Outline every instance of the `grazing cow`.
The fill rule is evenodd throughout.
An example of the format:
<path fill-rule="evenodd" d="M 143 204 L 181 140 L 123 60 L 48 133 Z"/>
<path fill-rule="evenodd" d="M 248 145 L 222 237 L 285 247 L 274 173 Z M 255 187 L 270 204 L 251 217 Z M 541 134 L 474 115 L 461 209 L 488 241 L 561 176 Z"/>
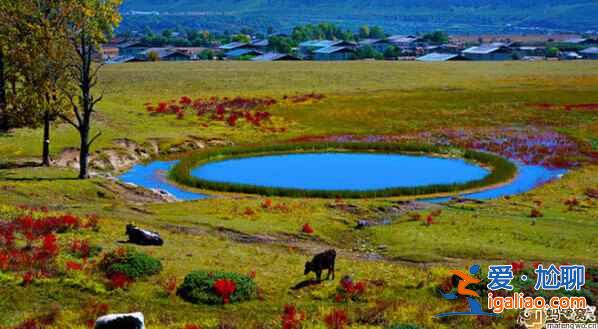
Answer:
<path fill-rule="evenodd" d="M 139 313 L 123 314 L 112 314 L 100 317 L 96 321 L 94 329 L 145 329 L 144 322 L 144 314 L 137 312 Z"/>
<path fill-rule="evenodd" d="M 132 224 L 128 224 L 126 227 L 126 233 L 128 236 L 128 242 L 140 245 L 154 245 L 159 246 L 163 245 L 163 241 L 159 234 L 155 232 L 148 231 L 137 227 Z"/>
<path fill-rule="evenodd" d="M 306 275 L 313 271 L 316 275 L 318 281 L 321 281 L 321 275 L 323 270 L 328 270 L 326 280 L 330 279 L 330 275 L 332 272 L 332 278 L 334 281 L 335 273 L 335 266 L 336 250 L 332 249 L 316 255 L 315 255 L 311 261 L 306 262 L 305 266 L 304 275 Z"/>

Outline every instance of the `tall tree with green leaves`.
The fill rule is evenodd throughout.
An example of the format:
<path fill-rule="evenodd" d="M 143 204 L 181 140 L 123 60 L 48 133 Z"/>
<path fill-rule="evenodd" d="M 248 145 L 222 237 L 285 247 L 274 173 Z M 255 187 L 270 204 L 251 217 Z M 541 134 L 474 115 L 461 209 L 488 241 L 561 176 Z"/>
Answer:
<path fill-rule="evenodd" d="M 49 0 L 34 0 L 10 1 L 0 0 L 0 20 L 3 24 L 0 33 L 0 37 L 10 47 L 2 47 L 4 85 L 8 82 L 11 86 L 8 93 L 4 95 L 5 104 L 0 110 L 7 128 L 11 128 L 27 126 L 32 128 L 43 124 L 42 165 L 50 166 L 50 125 L 66 107 L 66 98 L 61 91 L 69 83 L 66 74 L 66 62 L 64 58 L 67 52 L 64 30 L 69 12 L 69 7 L 64 7 L 61 1 Z"/>
<path fill-rule="evenodd" d="M 92 138 L 90 134 L 93 115 L 96 111 L 96 106 L 101 100 L 103 96 L 96 96 L 95 91 L 98 80 L 98 73 L 101 67 L 100 63 L 93 63 L 94 55 L 100 52 L 100 45 L 109 39 L 115 28 L 119 24 L 121 17 L 118 10 L 122 0 L 70 0 L 74 7 L 66 32 L 69 44 L 74 54 L 69 61 L 69 76 L 78 84 L 77 93 L 71 93 L 70 97 L 72 112 L 72 116 L 62 115 L 64 119 L 78 130 L 80 137 L 79 179 L 85 179 L 89 177 L 88 166 L 88 159 L 91 145 L 100 136 L 101 132 L 96 133 Z"/>

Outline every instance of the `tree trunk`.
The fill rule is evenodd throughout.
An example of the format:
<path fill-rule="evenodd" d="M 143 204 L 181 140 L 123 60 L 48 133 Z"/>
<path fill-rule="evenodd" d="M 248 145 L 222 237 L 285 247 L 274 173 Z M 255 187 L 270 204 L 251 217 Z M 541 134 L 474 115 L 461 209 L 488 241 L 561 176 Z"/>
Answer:
<path fill-rule="evenodd" d="M 79 179 L 85 179 L 89 178 L 88 167 L 89 143 L 89 125 L 85 126 L 82 126 L 79 132 L 80 132 L 80 164 Z"/>
<path fill-rule="evenodd" d="M 6 94 L 5 90 L 6 86 L 6 81 L 4 63 L 4 56 L 2 47 L 0 45 L 0 131 L 4 131 L 8 129 L 8 120 L 7 116 L 5 112 L 6 104 Z"/>
<path fill-rule="evenodd" d="M 42 165 L 48 167 L 50 166 L 50 125 L 51 121 L 50 112 L 49 110 L 46 110 L 44 116 L 44 127 L 43 142 Z"/>

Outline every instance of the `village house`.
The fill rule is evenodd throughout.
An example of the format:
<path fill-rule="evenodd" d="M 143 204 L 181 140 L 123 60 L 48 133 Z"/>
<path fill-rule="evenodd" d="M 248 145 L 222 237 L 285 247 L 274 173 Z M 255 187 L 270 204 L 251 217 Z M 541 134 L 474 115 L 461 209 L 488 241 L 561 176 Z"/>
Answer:
<path fill-rule="evenodd" d="M 485 61 L 498 61 L 513 60 L 513 50 L 503 43 L 494 43 L 490 44 L 485 44 L 468 48 L 463 51 L 462 55 L 468 59 L 472 60 Z"/>
<path fill-rule="evenodd" d="M 419 39 L 417 36 L 410 35 L 404 36 L 406 35 L 394 35 L 387 38 L 386 41 L 390 43 L 390 44 L 400 48 L 409 48 L 414 47 L 418 45 Z"/>
<path fill-rule="evenodd" d="M 147 44 L 139 40 L 135 40 L 133 41 L 127 41 L 116 44 L 111 46 L 115 47 L 119 49 L 119 56 L 135 56 L 151 47 Z"/>
<path fill-rule="evenodd" d="M 598 60 L 598 47 L 592 47 L 580 51 L 579 54 L 585 59 Z"/>
<path fill-rule="evenodd" d="M 321 49 L 335 47 L 337 48 L 342 47 L 349 49 L 354 52 L 357 44 L 348 41 L 332 40 L 311 40 L 300 43 L 298 50 L 299 58 L 308 60 L 311 59 L 315 59 L 315 52 Z"/>
<path fill-rule="evenodd" d="M 232 60 L 236 60 L 241 59 L 247 57 L 254 57 L 262 55 L 262 52 L 249 48 L 239 48 L 229 51 L 224 54 L 226 59 Z"/>
<path fill-rule="evenodd" d="M 101 53 L 104 61 L 105 60 L 106 60 L 114 58 L 119 57 L 119 48 L 110 46 L 102 46 L 101 49 Z"/>
<path fill-rule="evenodd" d="M 263 53 L 267 52 L 267 51 L 269 47 L 269 40 L 265 39 L 254 39 L 249 43 L 247 47 L 254 49 Z"/>
<path fill-rule="evenodd" d="M 455 61 L 459 61 L 468 60 L 467 58 L 459 54 L 441 53 L 429 53 L 429 54 L 422 56 L 416 58 L 417 61 L 428 62 L 434 62 Z"/>
<path fill-rule="evenodd" d="M 287 54 L 273 52 L 269 52 L 262 55 L 260 55 L 251 59 L 251 61 L 261 62 L 274 61 L 291 61 L 300 60 L 297 57 Z"/>
<path fill-rule="evenodd" d="M 353 47 L 341 46 L 333 46 L 329 47 L 318 49 L 313 52 L 315 61 L 338 61 L 351 60 L 355 58 L 355 50 Z"/>
<path fill-rule="evenodd" d="M 358 48 L 363 48 L 368 46 L 377 51 L 381 53 L 383 53 L 389 48 L 394 45 L 392 45 L 387 39 L 363 39 L 358 42 Z"/>
<path fill-rule="evenodd" d="M 248 45 L 248 43 L 240 42 L 230 42 L 232 43 L 225 44 L 218 47 L 221 50 L 225 52 L 227 52 L 238 49 L 242 48 L 246 48 Z"/>
<path fill-rule="evenodd" d="M 519 58 L 524 59 L 522 58 L 539 57 L 545 57 L 546 55 L 546 47 L 526 46 L 522 46 L 514 48 L 514 52 Z"/>
<path fill-rule="evenodd" d="M 178 50 L 174 48 L 150 48 L 142 52 L 137 55 L 135 61 L 151 61 L 152 54 L 155 54 L 156 60 L 161 61 L 187 61 L 191 60 L 191 56 L 187 53 Z"/>

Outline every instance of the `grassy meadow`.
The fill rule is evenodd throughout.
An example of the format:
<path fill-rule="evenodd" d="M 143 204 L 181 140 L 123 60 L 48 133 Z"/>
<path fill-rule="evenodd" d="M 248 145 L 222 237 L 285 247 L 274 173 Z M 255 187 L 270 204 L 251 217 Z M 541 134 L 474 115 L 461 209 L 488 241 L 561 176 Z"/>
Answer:
<path fill-rule="evenodd" d="M 303 328 L 326 328 L 324 319 L 333 309 L 344 309 L 350 318 L 346 328 L 388 328 L 394 324 L 413 324 L 423 328 L 515 328 L 515 312 L 490 321 L 473 317 L 459 317 L 441 321 L 433 318 L 435 314 L 463 309 L 464 305 L 440 299 L 436 288 L 448 279 L 451 268 L 465 270 L 470 264 L 508 264 L 518 260 L 530 267 L 533 262 L 598 266 L 598 201 L 587 192 L 598 187 L 598 110 L 562 109 L 570 104 L 598 104 L 598 61 L 545 62 L 450 63 L 376 62 L 319 63 L 313 62 L 287 63 L 211 62 L 175 63 L 136 63 L 103 67 L 100 86 L 104 93 L 92 130 L 103 132 L 92 150 L 114 149 L 127 152 L 114 142 L 126 138 L 141 145 L 156 139 L 164 149 L 192 139 L 223 140 L 239 146 L 256 146 L 309 138 L 342 135 L 422 138 L 449 130 L 481 133 L 511 129 L 557 133 L 579 145 L 580 163 L 561 178 L 524 194 L 480 203 L 456 203 L 392 212 L 387 209 L 402 206 L 395 198 L 379 198 L 342 200 L 274 197 L 210 192 L 214 197 L 199 201 L 175 203 L 156 202 L 109 179 L 98 177 L 78 182 L 74 169 L 29 167 L 19 165 L 41 155 L 41 129 L 18 129 L 0 136 L 0 219 L 21 211 L 18 206 L 33 208 L 47 207 L 51 213 L 98 216 L 100 231 L 69 232 L 58 236 L 63 249 L 74 239 L 86 239 L 108 251 L 123 247 L 125 225 L 130 222 L 161 233 L 167 243 L 161 247 L 135 247 L 163 261 L 162 273 L 139 281 L 124 289 L 106 289 L 102 275 L 96 270 L 36 280 L 23 287 L 20 276 L 0 271 L 0 328 L 11 328 L 58 305 L 62 311 L 55 328 L 86 328 L 84 313 L 94 301 L 108 304 L 111 312 L 142 311 L 149 329 L 176 329 L 192 323 L 204 328 L 281 328 L 281 314 L 285 304 L 292 304 L 305 314 Z M 272 97 L 279 102 L 268 110 L 272 115 L 269 131 L 243 123 L 236 127 L 190 115 L 178 120 L 175 115 L 149 115 L 145 106 L 182 97 Z M 194 305 L 164 293 L 163 284 L 171 278 L 181 283 L 186 274 L 195 269 L 255 274 L 260 298 L 244 303 L 215 306 Z M 305 279 L 302 266 L 313 254 L 334 247 L 338 253 L 337 280 L 298 290 L 289 289 Z M 365 301 L 337 303 L 333 297 L 343 274 L 368 282 Z M 78 144 L 77 132 L 66 124 L 53 125 L 51 150 L 54 157 Z M 391 218 L 391 224 L 356 230 L 357 221 L 364 219 Z M 324 94 L 324 99 L 293 103 L 288 97 L 311 93 Z M 413 213 L 423 218 L 434 212 L 434 223 L 428 225 Z M 300 231 L 306 222 L 315 230 L 311 235 Z M 61 254 L 57 263 L 62 264 L 71 258 Z M 550 109 L 539 108 L 533 104 L 550 104 Z M 542 216 L 530 216 L 537 209 Z"/>

